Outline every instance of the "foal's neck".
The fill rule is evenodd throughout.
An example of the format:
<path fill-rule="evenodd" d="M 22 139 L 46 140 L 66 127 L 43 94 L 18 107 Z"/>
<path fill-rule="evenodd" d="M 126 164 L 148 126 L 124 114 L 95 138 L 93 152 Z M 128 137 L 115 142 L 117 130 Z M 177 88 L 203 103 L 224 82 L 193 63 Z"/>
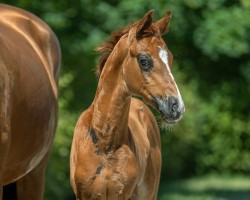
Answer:
<path fill-rule="evenodd" d="M 131 96 L 128 92 L 126 84 L 122 76 L 122 69 L 121 64 L 114 55 L 111 54 L 104 68 L 99 81 L 95 98 L 93 104 L 92 127 L 91 127 L 94 131 L 95 136 L 95 141 L 97 144 L 99 149 L 108 152 L 115 149 L 119 148 L 122 144 L 127 143 L 128 139 L 128 118 L 130 106 Z"/>

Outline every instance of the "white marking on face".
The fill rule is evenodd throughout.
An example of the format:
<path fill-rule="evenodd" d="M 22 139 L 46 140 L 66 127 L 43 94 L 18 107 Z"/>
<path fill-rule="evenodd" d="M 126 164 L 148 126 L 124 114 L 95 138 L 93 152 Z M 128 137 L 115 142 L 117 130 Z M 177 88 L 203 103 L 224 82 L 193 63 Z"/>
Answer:
<path fill-rule="evenodd" d="M 178 95 L 178 99 L 180 108 L 183 109 L 184 107 L 184 102 L 183 101 L 180 93 L 177 85 L 175 81 L 174 81 L 177 91 Z"/>
<path fill-rule="evenodd" d="M 162 61 L 163 61 L 167 68 L 168 72 L 171 77 L 172 80 L 174 80 L 174 78 L 170 70 L 170 67 L 168 61 L 168 55 L 167 51 L 166 51 L 160 47 L 158 48 L 160 48 L 159 55 Z"/>
<path fill-rule="evenodd" d="M 163 62 L 166 66 L 168 72 L 175 85 L 177 91 L 179 104 L 180 104 L 180 108 L 183 109 L 184 109 L 184 103 L 183 101 L 177 85 L 171 72 L 170 67 L 168 61 L 168 55 L 167 51 L 162 48 L 159 45 L 159 56 Z"/>

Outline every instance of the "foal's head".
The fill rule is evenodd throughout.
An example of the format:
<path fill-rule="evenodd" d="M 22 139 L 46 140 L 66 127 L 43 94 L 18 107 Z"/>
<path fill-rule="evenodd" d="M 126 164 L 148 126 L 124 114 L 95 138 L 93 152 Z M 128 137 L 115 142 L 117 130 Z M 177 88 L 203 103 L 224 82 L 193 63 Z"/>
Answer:
<path fill-rule="evenodd" d="M 154 23 L 153 24 L 152 17 L 153 11 L 150 11 L 145 14 L 143 18 L 131 26 L 113 35 L 112 41 L 109 41 L 109 45 L 115 45 L 110 50 L 109 54 L 116 53 L 113 51 L 121 51 L 120 56 L 122 60 L 120 64 L 124 81 L 125 82 L 129 92 L 134 95 L 142 97 L 144 101 L 151 105 L 159 111 L 167 124 L 172 124 L 178 121 L 185 111 L 184 104 L 179 91 L 177 85 L 171 72 L 173 56 L 166 45 L 161 36 L 168 31 L 171 14 L 169 10 L 165 17 Z M 104 55 L 101 60 L 101 65 L 104 65 L 107 60 Z M 108 46 L 106 43 L 106 52 Z M 105 50 L 102 47 L 100 51 Z"/>

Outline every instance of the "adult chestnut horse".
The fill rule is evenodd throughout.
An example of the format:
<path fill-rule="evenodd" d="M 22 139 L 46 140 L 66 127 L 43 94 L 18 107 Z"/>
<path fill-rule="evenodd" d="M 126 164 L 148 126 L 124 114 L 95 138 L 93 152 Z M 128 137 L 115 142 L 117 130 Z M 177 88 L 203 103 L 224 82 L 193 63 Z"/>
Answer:
<path fill-rule="evenodd" d="M 58 41 L 56 37 L 49 27 L 42 21 L 32 14 L 20 9 L 6 5 L 0 3 L 0 119 L 0 199 L 2 199 L 3 191 L 3 186 L 16 181 L 17 196 L 19 200 L 42 200 L 45 171 L 45 169 L 52 144 L 57 123 L 58 80 L 60 59 L 60 49 Z"/>
<path fill-rule="evenodd" d="M 143 18 L 131 26 L 112 34 L 109 40 L 102 45 L 99 49 L 102 55 L 99 65 L 99 69 L 100 77 L 96 94 L 92 105 L 85 111 L 81 115 L 76 126 L 72 146 L 70 163 L 71 165 L 71 183 L 77 199 L 87 199 L 118 200 L 138 199 L 145 200 L 156 199 L 159 184 L 161 167 L 161 157 L 160 136 L 157 124 L 153 115 L 147 106 L 141 101 L 132 97 L 132 95 L 140 96 L 146 102 L 159 111 L 166 123 L 172 124 L 177 122 L 181 117 L 184 112 L 184 105 L 171 71 L 172 62 L 173 56 L 160 36 L 168 30 L 171 15 L 168 11 L 165 17 L 154 23 L 152 21 L 152 15 L 153 11 L 149 11 Z"/>

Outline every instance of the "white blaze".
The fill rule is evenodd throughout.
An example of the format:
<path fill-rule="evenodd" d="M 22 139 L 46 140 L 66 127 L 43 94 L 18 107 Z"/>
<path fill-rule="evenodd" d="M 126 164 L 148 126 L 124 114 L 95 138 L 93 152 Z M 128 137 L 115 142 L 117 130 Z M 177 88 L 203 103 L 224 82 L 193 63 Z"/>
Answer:
<path fill-rule="evenodd" d="M 170 70 L 169 64 L 168 61 L 168 55 L 167 51 L 166 51 L 160 47 L 158 48 L 160 48 L 159 55 L 162 61 L 163 61 L 167 68 L 168 72 L 171 77 L 171 78 L 174 82 L 174 78 Z"/>
<path fill-rule="evenodd" d="M 168 61 L 168 55 L 167 51 L 160 47 L 159 46 L 160 51 L 159 52 L 159 56 L 163 62 L 166 66 L 168 72 L 176 87 L 176 88 L 178 95 L 178 99 L 180 106 L 181 110 L 184 106 L 184 104 L 180 93 L 177 85 L 171 72 L 170 67 Z"/>

